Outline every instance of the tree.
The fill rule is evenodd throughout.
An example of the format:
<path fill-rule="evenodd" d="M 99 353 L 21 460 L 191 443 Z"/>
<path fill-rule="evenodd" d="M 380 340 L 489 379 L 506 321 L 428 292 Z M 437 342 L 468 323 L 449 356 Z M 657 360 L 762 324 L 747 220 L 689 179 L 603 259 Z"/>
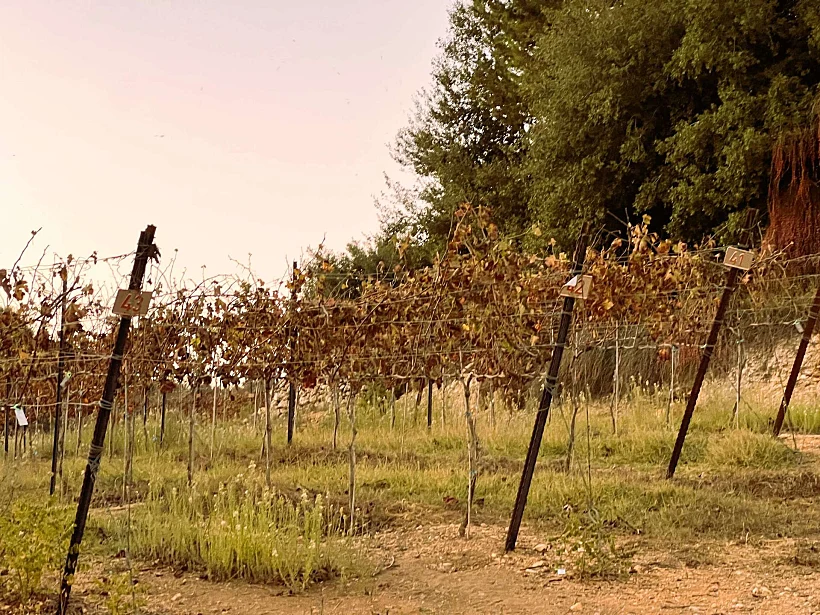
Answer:
<path fill-rule="evenodd" d="M 442 44 L 442 53 L 435 63 L 432 89 L 423 92 L 410 125 L 397 136 L 396 158 L 421 178 L 420 198 L 427 206 L 411 213 L 415 223 L 426 230 L 427 239 L 442 250 L 450 232 L 453 212 L 464 202 L 491 208 L 505 233 L 517 233 L 528 226 L 529 183 L 522 172 L 529 141 L 527 133 L 532 118 L 522 87 L 535 38 L 544 28 L 544 8 L 554 3 L 532 0 L 478 0 L 465 4 L 459 4 L 451 11 L 451 34 Z"/>
<path fill-rule="evenodd" d="M 555 229 L 566 228 L 569 216 L 580 214 L 607 223 L 607 212 L 622 218 L 646 211 L 674 237 L 692 241 L 733 222 L 746 206 L 765 208 L 772 136 L 805 119 L 820 78 L 820 57 L 817 46 L 817 9 L 812 2 L 765 0 L 621 2 L 598 0 L 576 0 L 554 14 L 553 28 L 539 39 L 535 65 L 528 78 L 536 121 L 529 164 L 535 182 L 533 203 L 539 217 Z"/>
<path fill-rule="evenodd" d="M 535 223 L 567 248 L 583 220 L 618 228 L 639 222 L 643 213 L 651 214 L 653 228 L 677 240 L 696 241 L 711 233 L 730 241 L 746 207 L 765 210 L 774 142 L 807 122 L 820 79 L 820 8 L 812 0 L 655 0 L 571 0 L 548 2 L 521 0 L 472 0 L 452 10 L 450 35 L 435 66 L 432 88 L 423 94 L 410 126 L 400 133 L 396 149 L 398 159 L 419 175 L 421 206 L 404 217 L 426 232 L 425 241 L 443 245 L 453 213 L 462 201 L 490 207 L 504 234 L 515 234 Z"/>

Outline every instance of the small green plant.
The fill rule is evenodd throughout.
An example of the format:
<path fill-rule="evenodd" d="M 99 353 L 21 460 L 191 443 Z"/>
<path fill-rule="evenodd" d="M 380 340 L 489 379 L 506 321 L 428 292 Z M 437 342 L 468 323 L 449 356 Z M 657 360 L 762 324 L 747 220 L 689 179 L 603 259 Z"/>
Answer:
<path fill-rule="evenodd" d="M 624 574 L 628 567 L 628 558 L 618 550 L 613 533 L 605 527 L 598 512 L 594 509 L 582 514 L 567 508 L 565 529 L 561 538 L 561 545 L 557 552 L 557 566 L 571 570 L 576 577 L 584 579 L 597 578 L 614 578 Z"/>
<path fill-rule="evenodd" d="M 66 508 L 43 503 L 20 500 L 12 504 L 0 518 L 0 567 L 6 574 L 0 575 L 0 587 L 15 600 L 25 603 L 39 587 L 44 572 L 57 569 L 66 552 L 68 535 L 71 527 L 69 513 Z"/>
<path fill-rule="evenodd" d="M 342 522 L 340 512 L 329 507 L 322 496 L 310 498 L 305 495 L 295 501 L 240 476 L 219 484 L 214 491 L 201 484 L 194 484 L 192 489 L 152 486 L 142 507 L 135 514 L 131 529 L 132 552 L 137 557 L 156 559 L 173 566 L 182 565 L 205 571 L 209 578 L 216 580 L 240 578 L 255 582 L 271 582 L 284 584 L 293 591 L 302 591 L 311 583 L 324 578 L 346 574 L 353 558 L 349 557 L 347 541 L 341 536 Z M 128 532 L 121 519 L 115 521 L 114 530 Z"/>
<path fill-rule="evenodd" d="M 102 604 L 110 615 L 124 615 L 130 612 L 135 612 L 145 605 L 145 601 L 142 595 L 142 589 L 132 583 L 132 574 L 128 571 L 118 573 L 114 573 L 109 576 L 104 576 L 96 582 L 100 595 L 104 597 Z"/>
<path fill-rule="evenodd" d="M 714 467 L 724 467 L 728 466 L 767 469 L 779 469 L 796 465 L 799 455 L 779 441 L 766 434 L 758 434 L 748 431 L 737 430 L 728 433 L 724 436 L 712 439 L 707 446 L 707 462 Z"/>

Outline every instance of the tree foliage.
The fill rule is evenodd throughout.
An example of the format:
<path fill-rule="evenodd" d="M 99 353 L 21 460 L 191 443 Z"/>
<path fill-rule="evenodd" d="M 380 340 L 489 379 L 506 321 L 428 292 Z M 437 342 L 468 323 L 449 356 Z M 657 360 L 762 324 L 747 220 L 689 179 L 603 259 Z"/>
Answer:
<path fill-rule="evenodd" d="M 397 140 L 397 157 L 420 177 L 422 206 L 417 217 L 433 242 L 447 235 L 444 224 L 462 201 L 492 207 L 504 233 L 517 233 L 536 222 L 566 246 L 584 219 L 616 228 L 651 213 L 654 228 L 677 240 L 696 241 L 709 233 L 731 237 L 745 207 L 766 208 L 773 145 L 781 135 L 807 123 L 820 81 L 820 8 L 810 0 L 659 0 L 645 3 L 632 0 L 570 0 L 550 2 L 523 0 L 473 0 L 452 10 L 450 35 L 435 66 L 433 87 L 422 94 L 416 115 Z"/>

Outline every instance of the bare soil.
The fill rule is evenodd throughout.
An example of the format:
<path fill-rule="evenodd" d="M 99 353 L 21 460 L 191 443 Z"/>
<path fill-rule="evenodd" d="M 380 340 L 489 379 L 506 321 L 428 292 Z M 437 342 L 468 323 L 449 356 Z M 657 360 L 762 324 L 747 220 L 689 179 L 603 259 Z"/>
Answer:
<path fill-rule="evenodd" d="M 142 596 L 148 601 L 144 611 L 157 615 L 259 614 L 359 614 L 388 615 L 432 613 L 463 614 L 585 613 L 601 615 L 683 613 L 721 614 L 754 613 L 783 615 L 820 613 L 820 544 L 783 540 L 754 544 L 700 544 L 666 550 L 644 549 L 633 558 L 629 572 L 614 580 L 580 580 L 561 575 L 548 563 L 548 553 L 538 553 L 538 537 L 523 533 L 516 554 L 501 555 L 505 528 L 494 526 L 475 527 L 469 540 L 458 537 L 457 525 L 443 525 L 383 532 L 372 539 L 366 550 L 377 567 L 374 575 L 348 582 L 338 581 L 317 585 L 302 594 L 292 595 L 282 588 L 247 584 L 242 582 L 212 583 L 197 576 L 147 568 L 137 572 Z M 96 602 L 86 573 L 87 590 L 77 586 L 77 601 Z"/>

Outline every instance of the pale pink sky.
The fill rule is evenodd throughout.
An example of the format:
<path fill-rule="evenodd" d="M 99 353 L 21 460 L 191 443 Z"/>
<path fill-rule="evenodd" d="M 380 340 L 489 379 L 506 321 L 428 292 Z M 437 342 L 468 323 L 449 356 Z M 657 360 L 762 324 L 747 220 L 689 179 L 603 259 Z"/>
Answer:
<path fill-rule="evenodd" d="M 336 249 L 378 227 L 373 198 L 384 189 L 383 172 L 397 173 L 387 147 L 412 111 L 414 94 L 430 82 L 431 61 L 437 53 L 436 41 L 446 34 L 450 0 L 323 0 L 291 2 L 276 0 L 132 0 L 82 1 L 4 0 L 0 7 L 0 267 L 9 266 L 33 229 L 44 227 L 35 247 L 63 254 L 117 254 L 131 250 L 146 223 L 158 225 L 157 242 L 167 255 L 179 247 L 179 262 L 193 270 L 206 263 L 208 274 L 235 270 L 227 256 L 245 261 L 251 251 L 255 269 L 266 278 L 281 276 L 288 260 L 327 237 L 327 244 Z"/>

